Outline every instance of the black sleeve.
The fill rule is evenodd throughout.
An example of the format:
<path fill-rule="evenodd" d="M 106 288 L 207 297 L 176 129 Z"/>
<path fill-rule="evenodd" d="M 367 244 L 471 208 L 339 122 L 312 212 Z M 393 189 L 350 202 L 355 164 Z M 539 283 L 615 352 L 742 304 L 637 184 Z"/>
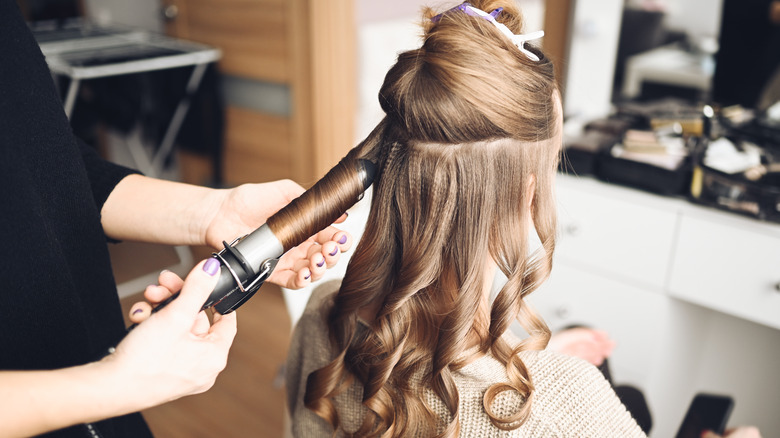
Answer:
<path fill-rule="evenodd" d="M 95 149 L 84 142 L 80 139 L 77 139 L 81 154 L 87 173 L 96 205 L 99 211 L 115 187 L 122 179 L 131 174 L 140 174 L 140 172 L 107 161 L 100 157 Z"/>

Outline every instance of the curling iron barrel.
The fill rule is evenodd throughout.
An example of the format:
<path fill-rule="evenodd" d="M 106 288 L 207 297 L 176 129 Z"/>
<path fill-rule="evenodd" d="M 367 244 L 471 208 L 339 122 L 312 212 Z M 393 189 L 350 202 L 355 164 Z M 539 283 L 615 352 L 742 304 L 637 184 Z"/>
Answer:
<path fill-rule="evenodd" d="M 212 307 L 221 315 L 232 312 L 248 300 L 272 273 L 280 256 L 291 248 L 302 243 L 311 236 L 330 225 L 361 198 L 374 179 L 376 172 L 376 164 L 364 159 L 353 160 L 345 158 L 310 189 L 268 219 L 266 223 L 251 233 L 230 243 L 224 242 L 224 249 L 212 255 L 221 262 L 221 271 L 217 285 L 203 306 L 203 310 Z M 178 293 L 156 307 L 155 312 L 177 297 Z M 357 168 L 350 169 L 353 162 Z"/>

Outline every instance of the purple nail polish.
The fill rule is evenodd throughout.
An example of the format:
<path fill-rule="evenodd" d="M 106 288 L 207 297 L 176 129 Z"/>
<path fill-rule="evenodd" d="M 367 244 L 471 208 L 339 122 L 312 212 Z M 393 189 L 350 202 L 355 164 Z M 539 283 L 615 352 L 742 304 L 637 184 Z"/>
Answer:
<path fill-rule="evenodd" d="M 334 248 L 333 252 L 329 253 L 330 256 L 335 256 L 338 252 L 338 248 Z"/>
<path fill-rule="evenodd" d="M 204 272 L 211 276 L 215 276 L 220 269 L 220 261 L 215 258 L 209 258 L 206 262 L 203 267 Z"/>
<path fill-rule="evenodd" d="M 306 280 L 308 280 L 311 276 L 311 272 L 309 271 L 307 275 L 303 278 Z"/>
<path fill-rule="evenodd" d="M 345 235 L 343 235 L 338 241 L 339 244 L 345 244 L 347 241 L 347 236 Z"/>
<path fill-rule="evenodd" d="M 317 267 L 321 267 L 324 266 L 325 262 L 324 258 L 321 262 L 317 263 Z"/>
<path fill-rule="evenodd" d="M 142 311 L 144 310 L 140 308 L 135 310 L 132 313 L 132 315 L 136 315 L 136 314 L 144 312 Z"/>

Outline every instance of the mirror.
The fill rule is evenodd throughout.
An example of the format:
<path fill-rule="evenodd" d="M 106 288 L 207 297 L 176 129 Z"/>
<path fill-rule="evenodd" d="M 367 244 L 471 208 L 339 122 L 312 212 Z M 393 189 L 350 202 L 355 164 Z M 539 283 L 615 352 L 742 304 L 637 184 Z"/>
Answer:
<path fill-rule="evenodd" d="M 726 105 L 738 103 L 746 107 L 764 109 L 778 100 L 776 78 L 780 72 L 780 0 L 578 0 L 571 2 L 572 6 L 566 69 L 565 107 L 568 116 L 597 117 L 608 113 L 612 104 L 628 100 L 650 100 L 670 96 L 701 102 L 714 102 Z"/>

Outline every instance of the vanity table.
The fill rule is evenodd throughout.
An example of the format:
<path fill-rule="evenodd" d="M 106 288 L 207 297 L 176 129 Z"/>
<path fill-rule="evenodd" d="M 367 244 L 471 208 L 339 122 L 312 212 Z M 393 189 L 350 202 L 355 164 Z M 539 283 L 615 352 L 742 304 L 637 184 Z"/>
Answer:
<path fill-rule="evenodd" d="M 615 383 L 635 385 L 645 393 L 654 419 L 652 437 L 673 437 L 695 392 L 731 394 L 737 402 L 729 424 L 753 424 L 759 426 L 764 436 L 780 436 L 780 419 L 775 413 L 780 403 L 780 381 L 775 374 L 780 358 L 780 224 L 764 222 L 691 203 L 681 198 L 670 198 L 598 181 L 592 178 L 558 174 L 557 185 L 559 209 L 559 233 L 553 270 L 549 281 L 529 297 L 532 303 L 554 331 L 575 323 L 605 329 L 618 344 L 610 360 Z"/>

